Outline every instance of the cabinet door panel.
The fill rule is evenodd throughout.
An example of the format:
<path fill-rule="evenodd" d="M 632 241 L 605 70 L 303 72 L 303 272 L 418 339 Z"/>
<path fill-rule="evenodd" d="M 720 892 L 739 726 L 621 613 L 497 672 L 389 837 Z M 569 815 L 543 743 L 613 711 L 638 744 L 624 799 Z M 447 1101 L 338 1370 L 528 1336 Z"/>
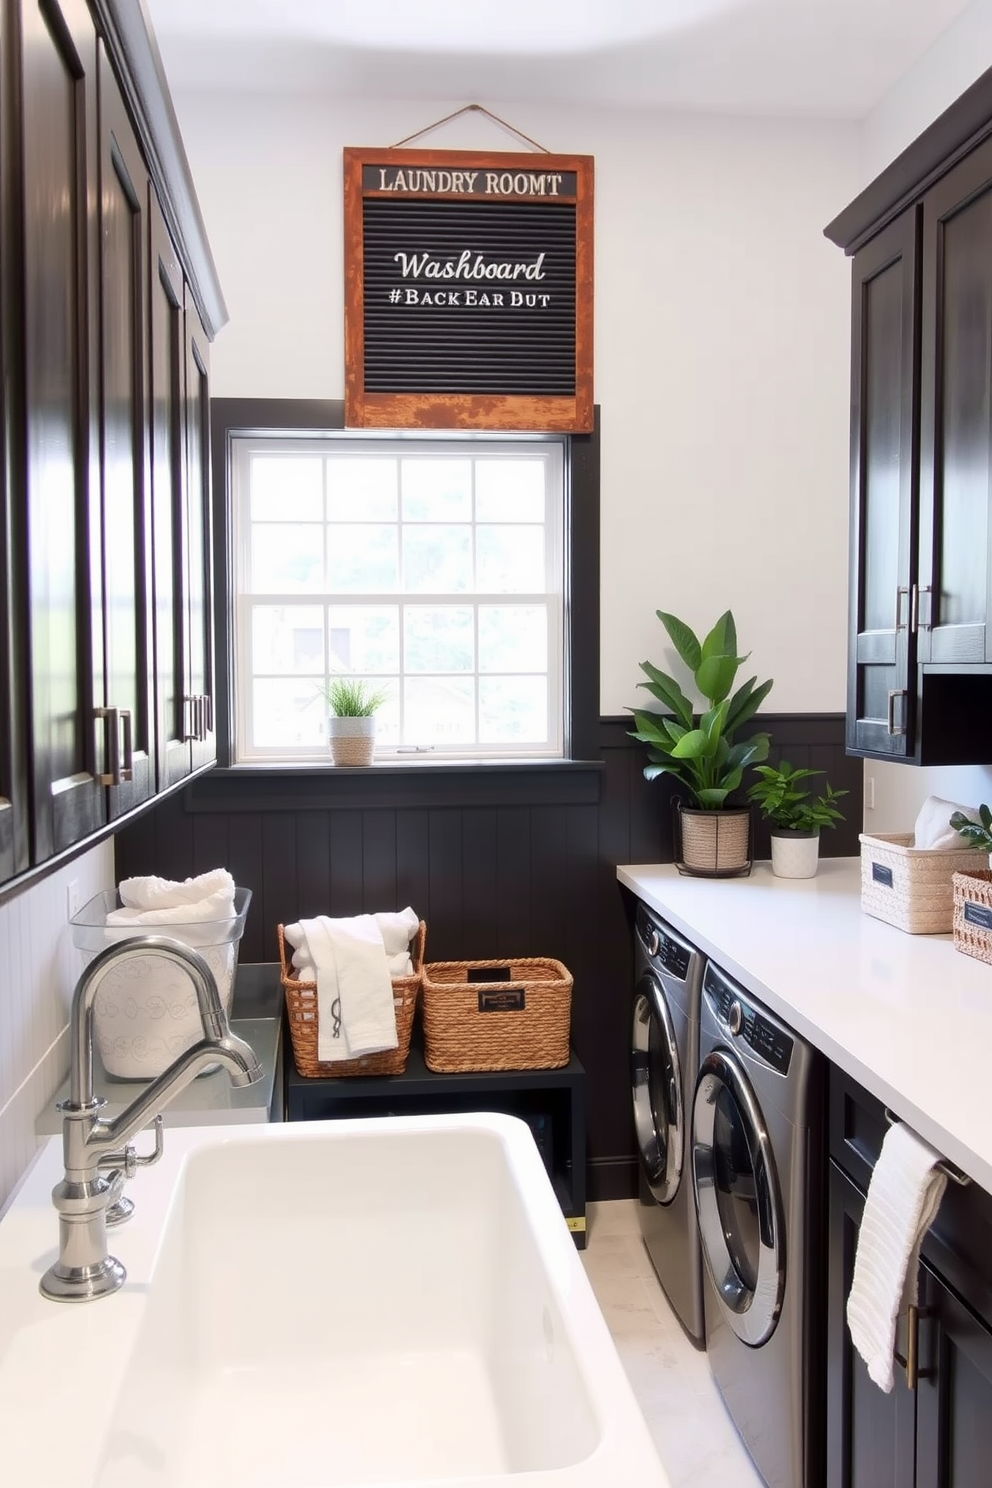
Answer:
<path fill-rule="evenodd" d="M 853 1347 L 846 1321 L 846 1303 L 852 1283 L 857 1242 L 865 1198 L 856 1185 L 831 1162 L 829 1179 L 830 1229 L 828 1271 L 827 1488 L 914 1488 L 915 1397 L 897 1371 L 893 1391 L 886 1395 L 871 1381 L 865 1365 Z"/>
<path fill-rule="evenodd" d="M 215 689 L 211 559 L 212 549 L 209 377 L 208 342 L 187 285 L 185 297 L 186 360 L 185 426 L 186 442 L 187 499 L 186 504 L 188 572 L 189 679 L 193 717 L 191 749 L 193 770 L 202 768 L 217 760 L 213 710 Z"/>
<path fill-rule="evenodd" d="M 187 684 L 186 570 L 184 553 L 183 394 L 185 379 L 185 346 L 182 273 L 155 192 L 150 192 L 150 326 L 151 466 L 155 562 L 154 611 L 157 752 L 160 789 L 166 789 L 188 775 L 191 767 L 186 696 L 190 690 Z"/>
<path fill-rule="evenodd" d="M 94 671 L 102 678 L 102 655 L 92 639 L 100 636 L 100 565 L 88 493 L 100 489 L 95 407 L 96 374 L 92 361 L 97 246 L 91 201 L 96 184 L 95 37 L 84 0 L 25 0 L 22 10 L 23 93 L 24 415 L 28 591 L 28 664 L 30 674 L 34 861 L 42 861 L 100 827 L 105 817 L 105 794 L 97 779 Z"/>
<path fill-rule="evenodd" d="M 108 729 L 119 728 L 123 779 L 110 780 L 110 817 L 117 817 L 151 797 L 155 787 L 151 678 L 150 575 L 151 538 L 148 509 L 147 393 L 145 351 L 147 306 L 147 174 L 110 65 L 101 50 L 100 61 L 101 187 L 101 333 L 102 539 L 106 708 L 117 711 L 108 721 Z"/>
<path fill-rule="evenodd" d="M 921 1301 L 929 1313 L 921 1325 L 921 1358 L 928 1373 L 919 1383 L 917 1470 L 917 1488 L 987 1488 L 992 1469 L 992 1334 L 926 1265 L 922 1267 Z"/>
<path fill-rule="evenodd" d="M 965 664 L 990 660 L 987 627 L 990 596 L 990 496 L 992 481 L 992 143 L 973 151 L 929 192 L 924 200 L 923 438 L 921 452 L 921 518 L 919 652 L 921 660 Z"/>
<path fill-rule="evenodd" d="M 916 466 L 918 435 L 916 394 L 918 305 L 917 218 L 911 209 L 857 254 L 853 266 L 851 491 L 852 495 L 852 539 L 848 745 L 853 750 L 900 758 L 913 752 L 915 688 L 908 683 L 915 660 L 910 624 L 910 585 L 915 556 Z"/>

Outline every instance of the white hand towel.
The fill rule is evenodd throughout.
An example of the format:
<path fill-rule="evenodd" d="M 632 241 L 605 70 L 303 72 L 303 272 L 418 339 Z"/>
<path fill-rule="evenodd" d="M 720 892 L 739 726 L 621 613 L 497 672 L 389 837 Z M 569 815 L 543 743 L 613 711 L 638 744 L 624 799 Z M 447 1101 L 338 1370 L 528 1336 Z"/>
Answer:
<path fill-rule="evenodd" d="M 396 1048 L 398 1044 L 392 988 L 383 941 L 373 916 L 364 915 L 342 920 L 323 917 L 299 922 L 316 969 L 318 1016 L 318 1060 L 325 1062 L 355 1058 L 382 1050 Z"/>
<path fill-rule="evenodd" d="M 887 1133 L 870 1182 L 857 1245 L 853 1282 L 847 1306 L 847 1318 L 853 1343 L 866 1363 L 870 1377 L 886 1394 L 892 1390 L 896 1321 L 900 1312 L 916 1302 L 918 1258 L 923 1237 L 935 1217 L 946 1185 L 946 1175 L 935 1168 L 942 1156 L 902 1123 L 895 1123 Z"/>
<path fill-rule="evenodd" d="M 918 849 L 945 850 L 965 849 L 970 845 L 949 824 L 950 816 L 959 811 L 971 820 L 979 821 L 979 814 L 976 808 L 967 807 L 930 795 L 923 804 L 915 822 L 913 846 Z"/>

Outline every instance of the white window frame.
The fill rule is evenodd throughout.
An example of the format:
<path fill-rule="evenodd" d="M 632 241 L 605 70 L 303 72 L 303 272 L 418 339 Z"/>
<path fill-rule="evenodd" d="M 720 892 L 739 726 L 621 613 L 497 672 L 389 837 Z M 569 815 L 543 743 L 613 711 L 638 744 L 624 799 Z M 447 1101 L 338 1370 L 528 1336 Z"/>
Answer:
<path fill-rule="evenodd" d="M 397 746 L 376 746 L 376 760 L 387 763 L 564 759 L 566 746 L 565 605 L 566 441 L 562 436 L 460 433 L 456 436 L 327 431 L 302 431 L 294 434 L 230 433 L 232 572 L 234 583 L 232 615 L 233 711 L 232 762 L 239 765 L 328 763 L 326 742 L 320 749 L 251 745 L 252 611 L 254 605 L 305 604 L 318 607 L 387 603 L 399 605 L 457 601 L 474 607 L 477 632 L 479 608 L 489 603 L 539 604 L 548 606 L 547 668 L 549 737 L 545 745 L 481 744 L 444 748 L 404 741 Z M 361 451 L 403 457 L 412 454 L 465 460 L 493 454 L 533 458 L 538 451 L 546 463 L 545 494 L 545 591 L 538 593 L 468 591 L 433 594 L 399 589 L 386 593 L 250 593 L 251 530 L 248 473 L 252 454 L 261 450 L 274 454 L 314 454 L 316 446 L 323 453 L 353 458 Z M 330 655 L 325 621 L 325 664 Z M 470 675 L 479 681 L 478 667 Z"/>

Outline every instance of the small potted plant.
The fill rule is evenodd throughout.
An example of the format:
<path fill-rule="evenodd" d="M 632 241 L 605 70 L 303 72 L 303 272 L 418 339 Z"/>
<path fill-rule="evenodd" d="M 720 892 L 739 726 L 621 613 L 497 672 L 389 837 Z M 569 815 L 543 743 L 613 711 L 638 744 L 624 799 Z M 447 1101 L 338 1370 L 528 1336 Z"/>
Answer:
<path fill-rule="evenodd" d="M 322 690 L 329 708 L 328 737 L 334 765 L 359 766 L 369 765 L 373 762 L 375 739 L 375 714 L 389 696 L 385 688 L 377 689 L 362 680 L 347 676 L 332 677 Z"/>
<path fill-rule="evenodd" d="M 648 662 L 640 663 L 649 680 L 640 684 L 663 705 L 663 712 L 633 710 L 636 727 L 631 736 L 648 745 L 649 762 L 643 773 L 650 780 L 667 773 L 681 783 L 690 799 L 676 802 L 676 861 L 681 870 L 706 876 L 728 876 L 750 871 L 750 807 L 745 803 L 736 805 L 731 799 L 741 786 L 746 767 L 768 756 L 769 736 L 763 731 L 737 742 L 736 731 L 753 717 L 774 683 L 770 680 L 759 684 L 754 676 L 732 692 L 738 670 L 747 657 L 738 655 L 735 619 L 728 609 L 702 641 L 678 617 L 662 611 L 656 612 L 704 704 L 698 712 L 675 679 Z"/>
<path fill-rule="evenodd" d="M 834 791 L 827 782 L 823 794 L 814 799 L 809 788 L 797 788 L 799 783 L 824 772 L 803 768 L 793 768 L 787 760 L 782 760 L 777 766 L 755 765 L 755 771 L 761 778 L 748 789 L 748 797 L 758 805 L 762 815 L 770 824 L 773 874 L 793 878 L 807 878 L 816 875 L 818 860 L 819 834 L 822 827 L 833 827 L 845 817 L 835 804 L 847 791 Z"/>

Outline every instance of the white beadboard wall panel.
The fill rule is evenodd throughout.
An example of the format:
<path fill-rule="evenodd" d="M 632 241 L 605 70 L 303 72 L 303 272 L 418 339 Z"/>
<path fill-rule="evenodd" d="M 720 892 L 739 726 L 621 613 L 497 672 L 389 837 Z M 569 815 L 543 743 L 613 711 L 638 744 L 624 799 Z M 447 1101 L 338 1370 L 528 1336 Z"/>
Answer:
<path fill-rule="evenodd" d="M 79 904 L 115 884 L 113 844 L 109 839 L 0 906 L 0 1206 L 36 1151 L 35 1121 L 42 1108 L 52 1099 L 68 1068 L 67 1017 L 71 995 L 81 968 L 80 957 L 72 943 L 67 910 L 69 885 L 76 882 Z"/>

